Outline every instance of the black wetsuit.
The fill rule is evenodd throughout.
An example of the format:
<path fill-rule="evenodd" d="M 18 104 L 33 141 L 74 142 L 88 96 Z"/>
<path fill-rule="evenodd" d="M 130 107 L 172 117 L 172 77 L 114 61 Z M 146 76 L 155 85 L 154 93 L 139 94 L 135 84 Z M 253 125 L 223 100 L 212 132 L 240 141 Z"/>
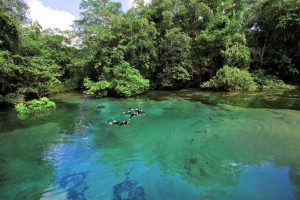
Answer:
<path fill-rule="evenodd" d="M 128 108 L 130 109 L 126 112 L 122 112 L 125 114 L 129 114 L 130 116 L 130 120 L 133 116 L 137 116 L 145 113 L 144 112 L 142 109 L 136 109 Z"/>
<path fill-rule="evenodd" d="M 97 108 L 104 108 L 104 105 L 97 104 Z"/>
<path fill-rule="evenodd" d="M 135 112 L 131 112 L 130 115 L 130 119 L 134 116 L 138 116 L 140 114 L 138 112 L 134 111 Z"/>
<path fill-rule="evenodd" d="M 112 125 L 115 124 L 119 125 L 120 126 L 124 126 L 129 124 L 130 123 L 126 120 L 122 121 L 113 120 L 109 120 L 108 123 Z"/>
<path fill-rule="evenodd" d="M 118 125 L 123 126 L 128 125 L 130 123 L 126 120 L 124 121 L 120 121 L 119 120 Z"/>

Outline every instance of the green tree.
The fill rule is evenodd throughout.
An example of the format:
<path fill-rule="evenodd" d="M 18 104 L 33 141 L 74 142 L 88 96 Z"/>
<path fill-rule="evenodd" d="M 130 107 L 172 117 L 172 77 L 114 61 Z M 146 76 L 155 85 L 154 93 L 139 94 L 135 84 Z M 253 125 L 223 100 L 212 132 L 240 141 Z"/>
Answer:
<path fill-rule="evenodd" d="M 64 91 L 64 83 L 74 75 L 74 62 L 75 58 L 72 58 L 76 52 L 76 48 L 65 45 L 66 38 L 60 33 L 57 34 L 49 32 L 43 32 L 38 24 L 35 23 L 23 28 L 21 47 L 19 54 L 23 68 L 23 73 L 19 81 L 20 81 L 17 92 L 27 95 L 35 95 L 39 97 L 49 94 Z"/>
<path fill-rule="evenodd" d="M 299 43 L 300 37 L 299 30 L 300 32 L 300 2 L 297 0 L 262 0 L 253 6 L 253 12 L 251 20 L 248 22 L 251 29 L 249 32 L 249 45 L 251 46 L 253 54 L 252 58 L 253 66 L 252 68 L 256 69 L 261 68 L 287 81 L 296 83 L 300 82 L 299 76 L 300 64 L 300 47 Z"/>
<path fill-rule="evenodd" d="M 187 81 L 191 80 L 191 60 L 190 56 L 191 42 L 191 38 L 185 33 L 180 30 L 180 28 L 173 28 L 168 30 L 167 30 L 165 35 L 162 40 L 159 48 L 161 53 L 160 58 L 160 70 L 158 75 L 161 88 L 162 87 L 167 87 L 172 88 L 172 87 L 176 88 L 183 87 L 184 84 L 187 84 Z"/>
<path fill-rule="evenodd" d="M 0 33 L 0 50 L 4 50 L 15 51 L 18 49 L 19 41 L 19 29 L 21 25 L 26 19 L 26 15 L 27 7 L 23 0 L 6 0 L 4 1 L 0 1 L 0 28 L 1 26 Z"/>
<path fill-rule="evenodd" d="M 121 4 L 111 0 L 88 0 L 82 1 L 80 19 L 76 21 L 76 33 L 71 31 L 66 32 L 57 30 L 43 30 L 39 24 L 30 22 L 26 17 L 27 5 L 21 0 L 6 0 L 0 2 L 0 102 L 8 101 L 12 103 L 16 103 L 25 99 L 31 99 L 58 92 L 73 90 L 85 86 L 90 94 L 103 95 L 132 96 L 148 90 L 151 84 L 152 89 L 162 88 L 177 89 L 197 86 L 205 82 L 202 86 L 228 90 L 250 90 L 254 88 L 251 76 L 259 88 L 267 89 L 282 88 L 293 88 L 282 81 L 300 84 L 299 74 L 300 66 L 300 4 L 298 0 L 261 0 L 257 1 L 235 0 L 187 0 L 183 1 L 173 0 L 153 0 L 146 4 L 143 0 L 136 0 L 136 5 L 125 13 L 121 9 Z M 74 45 L 73 41 L 77 38 L 81 41 L 80 45 Z M 243 79 L 247 80 L 245 84 L 241 83 Z"/>
<path fill-rule="evenodd" d="M 65 91 L 67 84 L 71 90 L 77 87 L 77 83 L 72 85 L 71 82 L 79 68 L 75 63 L 77 59 L 72 57 L 79 51 L 77 49 L 66 44 L 66 37 L 61 33 L 43 32 L 38 23 L 27 23 L 26 26 L 19 27 L 18 31 L 20 32 L 19 38 L 18 49 L 12 52 L 8 50 L 0 50 L 0 73 L 1 93 L 5 100 L 12 100 L 6 96 L 9 95 L 15 94 L 15 96 L 24 95 L 26 98 L 41 97 L 48 94 Z"/>
<path fill-rule="evenodd" d="M 98 96 L 105 96 L 108 92 L 115 95 L 120 96 L 128 97 L 143 93 L 149 89 L 149 81 L 141 76 L 138 70 L 131 67 L 129 63 L 123 61 L 118 64 L 112 68 L 105 68 L 103 73 L 100 77 L 98 82 L 94 82 L 89 79 L 85 79 L 84 84 L 87 90 L 87 94 L 92 94 Z"/>
<path fill-rule="evenodd" d="M 208 77 L 211 78 L 216 72 L 219 68 L 225 65 L 235 66 L 241 68 L 249 68 L 250 60 L 250 51 L 247 46 L 246 35 L 245 36 L 246 30 L 245 20 L 244 18 L 245 12 L 240 8 L 243 4 L 242 2 L 230 1 L 226 1 L 216 7 L 212 17 L 207 24 L 206 28 L 197 36 L 196 40 L 198 56 L 199 58 L 198 65 L 202 66 L 204 73 L 208 74 Z M 204 56 L 204 58 L 200 57 Z"/>
<path fill-rule="evenodd" d="M 250 49 L 246 46 L 240 43 L 234 43 L 233 45 L 229 47 L 224 51 L 222 51 L 222 54 L 225 60 L 225 64 L 232 66 L 235 66 L 239 68 L 249 68 L 250 64 Z"/>
<path fill-rule="evenodd" d="M 137 18 L 131 15 L 127 15 L 123 20 L 127 22 L 122 23 L 122 33 L 126 32 L 126 35 L 123 35 L 121 40 L 126 49 L 125 55 L 125 59 L 135 68 L 139 70 L 144 76 L 148 78 L 152 78 L 155 70 L 157 59 L 156 39 L 158 34 L 154 23 L 145 18 Z"/>

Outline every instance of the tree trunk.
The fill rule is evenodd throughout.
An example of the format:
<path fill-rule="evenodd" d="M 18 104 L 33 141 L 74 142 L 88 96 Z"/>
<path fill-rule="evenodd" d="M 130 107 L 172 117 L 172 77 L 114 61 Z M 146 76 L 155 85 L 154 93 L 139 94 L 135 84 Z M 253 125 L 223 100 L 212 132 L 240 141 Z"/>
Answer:
<path fill-rule="evenodd" d="M 260 64 L 262 67 L 264 59 L 264 55 L 266 47 L 266 45 L 268 38 L 268 34 L 267 32 L 265 39 L 261 54 L 260 59 Z"/>

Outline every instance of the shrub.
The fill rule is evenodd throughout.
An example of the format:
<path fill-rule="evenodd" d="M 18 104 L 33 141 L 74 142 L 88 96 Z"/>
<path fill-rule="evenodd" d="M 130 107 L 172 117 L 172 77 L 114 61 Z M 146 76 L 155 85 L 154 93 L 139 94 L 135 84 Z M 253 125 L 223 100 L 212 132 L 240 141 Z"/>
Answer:
<path fill-rule="evenodd" d="M 131 67 L 129 63 L 128 63 L 124 61 L 114 67 L 112 71 L 113 71 L 113 79 L 111 82 L 112 87 L 115 92 L 117 92 L 118 95 L 127 97 L 132 96 L 143 93 L 144 92 L 148 90 L 150 86 L 149 81 L 149 80 L 143 78 L 137 69 Z"/>
<path fill-rule="evenodd" d="M 246 70 L 242 70 L 235 67 L 224 66 L 224 67 L 218 70 L 216 76 L 215 76 L 210 80 L 206 82 L 201 85 L 202 88 L 214 89 L 218 89 L 228 91 L 251 91 L 256 90 L 257 86 L 253 79 L 252 75 Z"/>
<path fill-rule="evenodd" d="M 285 84 L 284 81 L 281 80 L 276 77 L 277 76 L 267 74 L 266 71 L 260 69 L 253 72 L 252 75 L 259 88 L 263 90 L 266 89 L 294 89 L 297 87 L 287 84 Z"/>
<path fill-rule="evenodd" d="M 123 61 L 113 67 L 112 69 L 105 67 L 102 75 L 98 82 L 94 82 L 87 78 L 84 79 L 84 85 L 86 89 L 86 93 L 98 96 L 106 96 L 108 91 L 112 91 L 118 95 L 128 97 L 143 93 L 149 89 L 150 85 L 148 80 L 143 78 L 137 69 L 131 67 L 129 63 Z"/>
<path fill-rule="evenodd" d="M 56 108 L 55 102 L 50 101 L 48 98 L 44 97 L 38 100 L 36 99 L 23 103 L 18 103 L 15 107 L 16 111 L 21 114 L 33 113 L 42 111 Z"/>
<path fill-rule="evenodd" d="M 106 96 L 107 94 L 107 90 L 111 88 L 111 83 L 105 80 L 101 80 L 97 82 L 94 82 L 89 79 L 90 78 L 85 78 L 83 83 L 85 88 L 87 88 L 86 93 L 89 94 L 99 96 Z"/>
<path fill-rule="evenodd" d="M 29 109 L 28 108 L 25 103 L 18 103 L 15 107 L 16 111 L 21 114 L 30 113 Z"/>

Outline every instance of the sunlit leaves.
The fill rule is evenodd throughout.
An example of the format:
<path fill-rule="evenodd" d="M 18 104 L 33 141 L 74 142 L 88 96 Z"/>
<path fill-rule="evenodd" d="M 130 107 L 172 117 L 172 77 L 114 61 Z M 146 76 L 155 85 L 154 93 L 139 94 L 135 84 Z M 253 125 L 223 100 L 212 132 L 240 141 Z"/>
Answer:
<path fill-rule="evenodd" d="M 140 74 L 138 70 L 131 67 L 129 63 L 123 61 L 118 64 L 112 68 L 105 68 L 103 73 L 97 82 L 91 81 L 88 77 L 84 81 L 84 85 L 87 89 L 86 93 L 98 96 L 106 96 L 108 92 L 117 94 L 119 96 L 123 96 L 127 97 L 132 96 L 143 93 L 148 90 L 150 86 L 149 84 L 149 80 L 143 78 Z"/>

